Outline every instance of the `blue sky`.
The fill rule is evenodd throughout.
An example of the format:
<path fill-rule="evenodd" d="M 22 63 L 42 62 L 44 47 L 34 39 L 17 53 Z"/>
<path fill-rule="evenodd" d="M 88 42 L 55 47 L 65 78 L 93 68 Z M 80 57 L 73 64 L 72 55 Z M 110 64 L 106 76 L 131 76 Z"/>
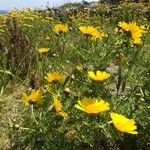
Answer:
<path fill-rule="evenodd" d="M 44 8 L 48 3 L 50 7 L 56 7 L 68 2 L 80 2 L 83 0 L 0 0 L 0 9 L 3 10 L 1 9 L 6 10 L 10 10 L 14 8 L 15 7 L 19 9 L 26 8 L 24 7 L 39 8 Z M 87 2 L 96 1 L 100 1 L 98 0 L 86 0 Z"/>

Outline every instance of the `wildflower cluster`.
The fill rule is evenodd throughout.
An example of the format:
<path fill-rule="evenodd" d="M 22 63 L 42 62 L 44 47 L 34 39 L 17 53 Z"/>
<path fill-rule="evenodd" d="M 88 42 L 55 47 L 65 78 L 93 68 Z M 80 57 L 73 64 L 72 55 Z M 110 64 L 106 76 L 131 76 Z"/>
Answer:
<path fill-rule="evenodd" d="M 0 55 L 2 59 L 0 69 L 0 93 L 4 93 L 3 92 L 10 80 L 17 82 L 17 87 L 20 82 L 23 87 L 24 91 L 22 95 L 23 105 L 21 105 L 17 95 L 12 97 L 18 101 L 11 100 L 11 108 L 13 112 L 9 118 L 9 134 L 12 141 L 12 145 L 11 149 L 69 149 L 130 149 L 144 149 L 149 139 L 148 133 L 149 125 L 148 121 L 149 105 L 149 67 L 150 62 L 149 55 L 149 30 L 148 21 L 140 16 L 137 21 L 137 14 L 131 14 L 127 17 L 125 14 L 119 15 L 127 7 L 123 4 L 113 7 L 109 4 L 98 4 L 92 8 L 73 11 L 68 11 L 68 14 L 63 12 L 63 8 L 52 11 L 33 11 L 29 9 L 22 11 L 15 10 L 5 15 L 0 15 Z M 13 107 L 13 102 L 17 103 L 17 107 Z M 132 140 L 134 144 L 134 148 L 130 143 Z M 128 7 L 135 7 L 129 3 Z M 139 6 L 142 10 L 143 6 Z"/>
<path fill-rule="evenodd" d="M 78 101 L 75 105 L 74 107 L 80 110 L 85 112 L 90 115 L 91 114 L 98 114 L 110 110 L 110 104 L 107 102 L 101 99 L 97 98 L 92 98 L 84 97 L 83 99 L 79 100 Z M 138 134 L 137 130 L 136 132 L 135 130 L 138 128 L 136 127 L 134 119 L 129 119 L 120 114 L 115 113 L 111 112 L 110 115 L 112 119 L 112 121 L 114 125 L 117 129 L 118 130 L 122 132 L 126 132 L 132 134 Z M 43 97 L 39 90 L 32 90 L 31 95 L 29 95 L 29 96 L 24 93 L 23 95 L 23 99 L 26 105 L 30 105 L 41 104 Z M 57 114 L 62 117 L 64 118 L 69 117 L 69 114 L 67 112 L 63 111 L 63 107 L 59 99 L 59 95 L 52 92 L 53 101 L 53 105 Z M 110 74 L 108 73 L 97 70 L 96 75 L 95 75 L 93 71 L 88 71 L 87 76 L 88 78 L 97 83 L 100 81 L 102 82 L 110 77 Z M 45 78 L 49 83 L 54 84 L 58 83 L 62 78 L 64 76 L 58 72 L 54 72 L 52 73 L 48 73 L 46 77 L 45 75 Z"/>

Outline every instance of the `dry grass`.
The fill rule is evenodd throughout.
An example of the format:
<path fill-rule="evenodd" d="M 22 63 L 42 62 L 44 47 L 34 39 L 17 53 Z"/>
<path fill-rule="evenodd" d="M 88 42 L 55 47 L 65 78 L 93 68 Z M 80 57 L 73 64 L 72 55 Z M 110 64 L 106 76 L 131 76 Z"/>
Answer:
<path fill-rule="evenodd" d="M 21 94 L 23 90 L 23 87 L 16 85 L 15 87 L 14 85 L 12 89 L 8 88 L 8 90 L 9 92 L 1 96 L 0 97 L 0 121 L 1 119 L 0 124 L 0 150 L 5 150 L 10 148 L 10 142 L 11 144 L 9 137 L 8 130 L 11 126 L 9 119 L 10 118 L 16 118 L 18 115 L 18 109 L 21 102 Z"/>

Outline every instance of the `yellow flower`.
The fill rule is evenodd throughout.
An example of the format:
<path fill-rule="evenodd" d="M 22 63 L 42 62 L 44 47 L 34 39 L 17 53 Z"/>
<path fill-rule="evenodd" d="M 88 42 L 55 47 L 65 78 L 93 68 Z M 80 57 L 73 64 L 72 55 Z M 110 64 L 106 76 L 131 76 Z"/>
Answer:
<path fill-rule="evenodd" d="M 23 100 L 26 106 L 27 105 L 38 104 L 42 104 L 43 100 L 43 97 L 41 92 L 39 91 L 41 90 L 35 90 L 33 89 L 30 94 L 30 95 L 25 94 L 27 93 L 23 93 Z"/>
<path fill-rule="evenodd" d="M 119 22 L 118 27 L 117 29 L 114 29 L 118 32 L 123 32 L 128 33 L 129 36 L 131 36 L 132 40 L 130 41 L 134 44 L 141 44 L 141 38 L 143 33 L 145 33 L 145 29 L 143 27 L 139 27 L 135 22 L 128 22 L 130 23 L 123 22 Z"/>
<path fill-rule="evenodd" d="M 88 75 L 87 76 L 93 81 L 99 82 L 104 80 L 110 77 L 110 74 L 102 71 L 97 70 L 96 73 L 96 74 L 92 71 L 88 71 Z"/>
<path fill-rule="evenodd" d="M 18 13 L 20 12 L 13 10 L 15 11 L 10 12 L 10 16 L 15 17 L 20 17 L 21 13 Z"/>
<path fill-rule="evenodd" d="M 110 109 L 109 104 L 110 103 L 103 101 L 105 100 L 100 100 L 96 98 L 84 98 L 81 100 L 77 102 L 79 103 L 75 105 L 75 109 L 76 108 L 89 114 L 95 114 L 106 111 Z"/>
<path fill-rule="evenodd" d="M 79 29 L 81 32 L 87 36 L 91 37 L 93 40 L 96 40 L 97 38 L 101 38 L 100 39 L 105 36 L 105 34 L 101 32 L 98 31 L 97 28 L 95 28 L 91 26 L 80 26 Z"/>
<path fill-rule="evenodd" d="M 39 47 L 38 52 L 42 54 L 43 53 L 45 53 L 49 51 L 49 48 L 40 48 Z"/>
<path fill-rule="evenodd" d="M 58 24 L 56 25 L 55 25 L 53 30 L 55 31 L 53 32 L 60 33 L 67 32 L 68 30 L 68 25 L 66 24 Z"/>
<path fill-rule="evenodd" d="M 111 112 L 113 113 L 110 113 L 111 118 L 114 125 L 117 129 L 118 130 L 122 132 L 124 132 L 132 134 L 138 134 L 138 132 L 134 130 L 138 129 L 137 128 L 137 125 L 136 127 L 134 119 L 129 119 L 122 115 L 117 113 Z"/>
<path fill-rule="evenodd" d="M 129 24 L 129 31 L 131 34 L 133 41 L 132 40 L 133 44 L 140 44 L 141 43 L 141 39 L 142 35 L 144 32 L 144 30 L 143 30 L 138 26 L 135 24 L 137 23 L 131 22 Z"/>
<path fill-rule="evenodd" d="M 48 82 L 53 83 L 57 83 L 64 78 L 64 75 L 58 72 L 49 72 L 51 73 L 46 73 L 48 74 L 44 77 Z"/>
<path fill-rule="evenodd" d="M 65 118 L 66 116 L 67 118 L 68 114 L 62 110 L 62 105 L 59 100 L 59 96 L 57 95 L 53 95 L 53 104 L 57 114 Z"/>

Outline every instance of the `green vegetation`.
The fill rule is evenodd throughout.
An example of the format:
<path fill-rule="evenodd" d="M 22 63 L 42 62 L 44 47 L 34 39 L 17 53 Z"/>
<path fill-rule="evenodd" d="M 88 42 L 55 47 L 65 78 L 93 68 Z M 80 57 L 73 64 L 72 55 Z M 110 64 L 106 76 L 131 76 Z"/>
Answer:
<path fill-rule="evenodd" d="M 22 149 L 41 150 L 70 150 L 74 149 L 103 150 L 149 150 L 150 143 L 149 136 L 149 132 L 150 120 L 149 116 L 150 110 L 150 67 L 150 42 L 149 13 L 150 7 L 149 3 L 129 3 L 125 2 L 113 7 L 109 4 L 105 3 L 86 8 L 75 5 L 76 9 L 70 8 L 70 4 L 57 10 L 33 11 L 29 9 L 22 11 L 15 10 L 8 14 L 4 14 L 0 15 L 0 58 L 1 62 L 0 69 L 0 136 L 1 143 L 0 149 L 12 149 L 18 150 Z"/>

